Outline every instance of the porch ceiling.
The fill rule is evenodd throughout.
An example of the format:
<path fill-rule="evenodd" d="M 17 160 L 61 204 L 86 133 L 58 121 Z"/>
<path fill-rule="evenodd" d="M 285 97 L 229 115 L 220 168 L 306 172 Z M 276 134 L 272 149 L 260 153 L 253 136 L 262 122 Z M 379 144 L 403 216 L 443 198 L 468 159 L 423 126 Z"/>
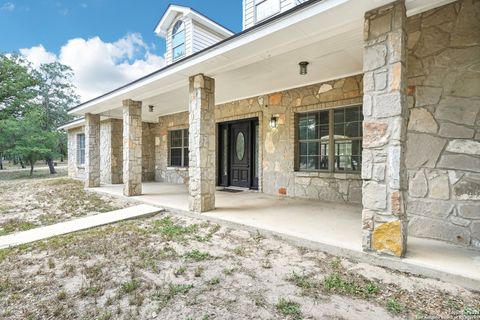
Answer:
<path fill-rule="evenodd" d="M 188 110 L 188 77 L 201 73 L 216 79 L 216 103 L 218 104 L 295 87 L 316 83 L 362 72 L 363 32 L 364 12 L 390 2 L 392 0 L 324 0 L 280 18 L 249 32 L 244 33 L 236 37 L 131 84 L 83 104 L 72 110 L 71 114 L 82 115 L 88 112 L 115 118 L 122 118 L 121 100 L 126 99 L 141 100 L 143 104 L 143 120 L 149 122 L 157 122 L 159 116 Z M 448 0 L 407 0 L 407 7 L 412 14 L 452 1 Z M 308 75 L 300 76 L 298 70 L 299 61 L 309 61 Z M 154 105 L 154 112 L 148 112 L 148 105 Z"/>

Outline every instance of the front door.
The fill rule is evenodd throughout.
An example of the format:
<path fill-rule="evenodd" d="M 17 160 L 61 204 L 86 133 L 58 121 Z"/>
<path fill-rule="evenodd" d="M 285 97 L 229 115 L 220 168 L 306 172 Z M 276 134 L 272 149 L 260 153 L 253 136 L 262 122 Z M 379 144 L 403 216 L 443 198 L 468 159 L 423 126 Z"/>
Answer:
<path fill-rule="evenodd" d="M 243 187 L 251 187 L 251 173 L 251 121 L 236 123 L 231 124 L 231 139 L 230 144 L 231 148 L 230 153 L 230 183 L 232 186 Z"/>
<path fill-rule="evenodd" d="M 258 179 L 256 173 L 256 169 L 257 164 L 255 160 L 257 156 L 256 144 L 258 125 L 258 120 L 254 119 L 246 120 L 225 123 L 219 124 L 219 175 L 218 184 L 225 187 L 232 186 L 257 189 L 258 185 Z"/>

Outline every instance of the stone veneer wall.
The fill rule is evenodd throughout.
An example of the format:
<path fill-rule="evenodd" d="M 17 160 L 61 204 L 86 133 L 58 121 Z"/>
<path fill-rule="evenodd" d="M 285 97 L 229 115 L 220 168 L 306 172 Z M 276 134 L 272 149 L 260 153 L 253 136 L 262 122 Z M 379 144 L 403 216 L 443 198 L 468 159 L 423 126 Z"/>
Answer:
<path fill-rule="evenodd" d="M 176 184 L 188 184 L 189 176 L 188 168 L 169 167 L 169 136 L 168 132 L 173 130 L 186 129 L 189 127 L 189 112 L 183 112 L 165 116 L 159 118 L 159 122 L 157 126 L 157 135 L 155 139 L 155 180 L 158 181 Z"/>
<path fill-rule="evenodd" d="M 155 181 L 155 136 L 158 130 L 157 128 L 158 124 L 155 124 L 143 122 L 142 125 L 142 181 Z"/>
<path fill-rule="evenodd" d="M 101 122 L 100 129 L 100 142 L 101 146 L 100 153 L 101 165 L 100 172 L 102 184 L 118 184 L 122 183 L 123 179 L 123 124 L 122 120 L 116 119 L 111 119 Z"/>
<path fill-rule="evenodd" d="M 101 120 L 100 127 L 100 160 L 101 162 L 100 171 L 101 184 L 118 184 L 122 183 L 123 177 L 123 125 L 122 120 L 116 119 Z M 156 154 L 155 137 L 158 131 L 158 124 L 146 123 L 142 123 L 142 181 L 155 181 L 155 162 Z M 81 127 L 68 130 L 68 175 L 72 178 L 85 180 L 85 167 L 77 165 L 77 134 L 84 133 L 84 127 Z M 188 178 L 188 169 L 186 175 Z"/>
<path fill-rule="evenodd" d="M 295 154 L 294 150 L 295 140 L 295 113 L 309 111 L 354 105 L 362 103 L 362 74 L 346 78 L 241 100 L 215 106 L 215 118 L 217 123 L 255 117 L 259 118 L 261 148 L 260 153 L 261 172 L 259 186 L 263 192 L 271 194 L 342 202 L 361 203 L 361 194 L 362 182 L 360 174 L 354 174 L 319 172 L 295 172 Z M 181 171 L 168 167 L 168 130 L 188 128 L 188 112 L 159 117 L 159 129 L 156 145 L 156 180 L 177 183 L 186 183 L 188 179 L 188 171 Z M 274 115 L 279 117 L 278 128 L 272 130 L 269 126 L 269 120 Z"/>
<path fill-rule="evenodd" d="M 407 209 L 410 235 L 444 240 L 459 244 L 480 247 L 480 1 L 463 0 L 409 18 L 407 27 L 408 37 L 408 97 L 410 112 L 410 119 L 408 128 L 406 166 L 408 170 L 409 182 Z"/>
<path fill-rule="evenodd" d="M 84 133 L 84 127 L 80 127 L 69 130 L 67 134 L 68 138 L 68 174 L 69 178 L 75 179 L 79 179 L 84 180 L 85 178 L 85 170 L 84 166 L 77 165 L 77 135 L 83 133 Z"/>

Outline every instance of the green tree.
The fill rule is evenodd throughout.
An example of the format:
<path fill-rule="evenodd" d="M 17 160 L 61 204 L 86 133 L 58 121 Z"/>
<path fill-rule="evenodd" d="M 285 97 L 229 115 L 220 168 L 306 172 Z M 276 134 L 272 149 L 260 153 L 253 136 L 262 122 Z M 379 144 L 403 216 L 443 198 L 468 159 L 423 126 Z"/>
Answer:
<path fill-rule="evenodd" d="M 30 108 L 32 101 L 37 95 L 38 78 L 30 72 L 30 66 L 25 60 L 18 55 L 6 55 L 0 53 L 0 170 L 3 170 L 3 158 L 9 149 L 13 148 L 19 133 L 19 127 L 16 122 L 23 117 L 26 111 Z"/>
<path fill-rule="evenodd" d="M 38 78 L 30 72 L 29 64 L 22 58 L 18 55 L 8 55 L 0 54 L 0 120 L 11 118 L 21 118 L 28 108 L 32 99 L 36 97 L 37 93 Z"/>
<path fill-rule="evenodd" d="M 74 75 L 71 68 L 55 61 L 54 63 L 42 64 L 39 69 L 35 71 L 36 76 L 38 80 L 38 90 L 37 94 L 38 104 L 44 109 L 45 123 L 45 130 L 53 131 L 60 126 L 74 118 L 68 114 L 68 110 L 79 103 L 79 97 L 76 93 L 76 89 L 72 83 Z"/>
<path fill-rule="evenodd" d="M 52 133 L 50 140 L 54 145 L 51 153 L 47 153 L 45 159 L 49 167 L 51 175 L 56 173 L 53 161 L 53 156 L 61 153 L 62 160 L 66 153 L 65 143 L 66 137 L 65 133 L 56 132 L 56 129 L 63 124 L 73 119 L 68 113 L 69 109 L 79 103 L 79 98 L 72 83 L 74 75 L 71 68 L 55 61 L 54 63 L 42 64 L 39 69 L 34 72 L 38 81 L 38 89 L 36 100 L 39 106 L 43 111 L 42 128 L 44 131 Z"/>
<path fill-rule="evenodd" d="M 33 170 L 34 161 L 45 159 L 52 174 L 56 173 L 53 161 L 55 157 L 59 156 L 63 158 L 66 154 L 66 133 L 55 130 L 61 125 L 72 119 L 67 110 L 79 103 L 79 98 L 72 83 L 73 77 L 72 69 L 57 62 L 42 65 L 37 69 L 33 69 L 29 63 L 17 55 L 0 55 L 0 169 L 4 168 L 1 161 L 3 156 L 18 157 L 28 162 Z"/>
<path fill-rule="evenodd" d="M 36 161 L 49 158 L 52 158 L 56 156 L 57 133 L 55 132 L 47 131 L 42 128 L 45 117 L 44 112 L 41 108 L 36 107 L 29 110 L 21 121 L 16 121 L 17 128 L 14 130 L 18 133 L 14 146 L 8 150 L 9 156 L 19 156 L 30 165 L 30 175 L 33 175 L 34 166 Z"/>
<path fill-rule="evenodd" d="M 21 133 L 20 127 L 19 125 L 19 121 L 13 118 L 8 118 L 6 119 L 0 119 L 0 170 L 3 170 L 3 161 L 2 163 L 3 156 L 7 155 L 9 150 L 15 147 L 15 141 L 20 137 Z"/>

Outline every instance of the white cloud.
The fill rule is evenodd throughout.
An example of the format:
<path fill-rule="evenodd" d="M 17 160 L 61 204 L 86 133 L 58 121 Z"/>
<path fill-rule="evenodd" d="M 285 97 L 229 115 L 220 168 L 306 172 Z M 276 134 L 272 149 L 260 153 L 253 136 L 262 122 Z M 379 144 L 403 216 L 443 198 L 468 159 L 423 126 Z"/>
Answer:
<path fill-rule="evenodd" d="M 163 57 L 153 54 L 150 47 L 144 42 L 140 34 L 129 34 L 117 41 L 111 43 L 102 41 L 98 36 L 87 40 L 80 38 L 71 39 L 62 47 L 58 56 L 49 52 L 41 45 L 27 49 L 21 49 L 20 52 L 36 67 L 42 63 L 58 61 L 71 67 L 75 74 L 75 82 L 82 101 L 89 100 L 154 71 L 165 65 Z"/>
<path fill-rule="evenodd" d="M 51 63 L 56 61 L 57 59 L 56 55 L 47 51 L 44 47 L 43 45 L 39 45 L 26 49 L 20 49 L 20 53 L 29 61 L 31 62 L 34 68 L 38 68 L 42 63 Z"/>
<path fill-rule="evenodd" d="M 15 4 L 11 2 L 5 2 L 4 4 L 0 6 L 0 11 L 6 11 L 10 12 L 14 11 L 15 7 Z"/>

